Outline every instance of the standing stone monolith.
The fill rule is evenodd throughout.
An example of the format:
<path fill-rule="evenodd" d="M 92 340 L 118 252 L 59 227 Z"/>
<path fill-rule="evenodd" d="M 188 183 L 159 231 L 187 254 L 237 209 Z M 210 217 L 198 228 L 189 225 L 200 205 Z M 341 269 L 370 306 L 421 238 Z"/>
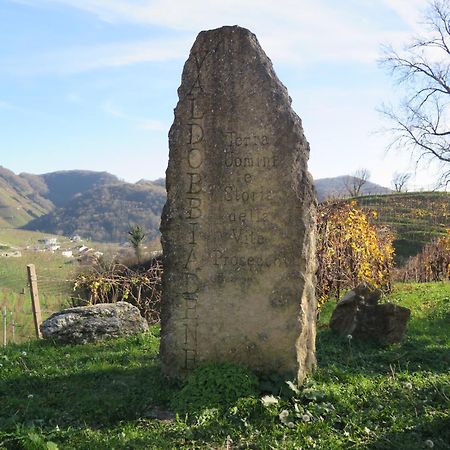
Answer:
<path fill-rule="evenodd" d="M 199 33 L 184 67 L 174 121 L 169 134 L 170 155 L 166 176 L 167 200 L 163 213 L 161 227 L 164 262 L 161 349 L 163 369 L 168 376 L 182 376 L 204 361 L 232 361 L 261 372 L 297 376 L 300 382 L 315 363 L 316 304 L 314 290 L 315 254 L 315 199 L 312 180 L 307 170 L 309 145 L 304 136 L 300 119 L 292 109 L 287 90 L 276 76 L 272 64 L 251 32 L 236 25 Z"/>

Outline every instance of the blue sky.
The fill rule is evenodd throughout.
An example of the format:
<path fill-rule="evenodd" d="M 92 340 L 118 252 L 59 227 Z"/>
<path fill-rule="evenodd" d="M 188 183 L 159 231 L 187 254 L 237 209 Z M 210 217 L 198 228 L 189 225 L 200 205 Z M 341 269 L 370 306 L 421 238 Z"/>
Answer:
<path fill-rule="evenodd" d="M 408 154 L 385 153 L 390 136 L 378 133 L 384 124 L 376 110 L 382 103 L 395 100 L 396 92 L 392 81 L 377 63 L 382 43 L 403 44 L 420 29 L 419 22 L 426 0 L 201 0 L 0 0 L 0 164 L 16 172 L 43 173 L 57 170 L 80 169 L 108 171 L 132 183 L 142 178 L 155 179 L 164 176 L 168 158 L 167 135 L 172 120 L 182 68 L 197 34 L 201 30 L 236 24 L 246 27 L 255 33 L 293 99 L 293 106 L 302 119 L 306 136 L 311 145 L 310 169 L 315 179 L 352 173 L 363 166 L 371 171 L 373 181 L 389 186 L 394 171 L 416 171 Z M 411 183 L 417 187 L 430 185 L 435 177 L 435 169 L 421 165 Z"/>

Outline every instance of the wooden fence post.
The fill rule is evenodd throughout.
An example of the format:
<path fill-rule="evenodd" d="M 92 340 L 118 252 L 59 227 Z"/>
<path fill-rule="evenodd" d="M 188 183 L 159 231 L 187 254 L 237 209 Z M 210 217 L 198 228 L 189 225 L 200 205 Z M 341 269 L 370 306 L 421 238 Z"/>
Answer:
<path fill-rule="evenodd" d="M 7 313 L 6 306 L 3 306 L 2 311 L 2 324 L 3 322 L 2 336 L 3 346 L 6 347 L 7 343 Z"/>
<path fill-rule="evenodd" d="M 37 279 L 35 268 L 34 264 L 28 264 L 27 267 L 28 278 L 29 282 L 32 305 L 34 325 L 35 327 L 36 336 L 39 340 L 42 336 L 40 329 L 40 325 L 42 321 L 38 290 Z"/>
<path fill-rule="evenodd" d="M 11 328 L 11 341 L 14 345 L 15 341 L 15 322 L 13 313 L 11 310 L 10 314 Z"/>

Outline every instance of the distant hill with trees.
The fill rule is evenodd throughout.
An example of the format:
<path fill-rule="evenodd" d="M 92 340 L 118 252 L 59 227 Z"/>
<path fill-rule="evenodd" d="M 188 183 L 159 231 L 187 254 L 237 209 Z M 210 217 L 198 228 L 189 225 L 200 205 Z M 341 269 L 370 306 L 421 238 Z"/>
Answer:
<path fill-rule="evenodd" d="M 139 224 L 145 228 L 150 239 L 158 234 L 160 215 L 166 197 L 164 187 L 146 180 L 134 184 L 123 182 L 113 175 L 106 172 L 100 172 L 77 170 L 55 172 L 38 175 L 23 173 L 18 175 L 7 169 L 0 166 L 0 228 L 19 228 L 69 236 L 77 233 L 85 238 L 103 242 L 125 242 L 129 225 Z"/>
<path fill-rule="evenodd" d="M 93 188 L 83 193 L 75 195 L 64 207 L 57 208 L 51 212 L 28 223 L 24 228 L 29 230 L 42 231 L 69 236 L 78 235 L 99 242 L 126 242 L 127 234 L 131 226 L 138 224 L 144 229 L 150 239 L 157 237 L 159 231 L 160 215 L 165 202 L 165 190 L 161 187 L 149 183 L 144 185 L 132 184 L 122 182 L 110 185 L 105 185 Z"/>
<path fill-rule="evenodd" d="M 47 189 L 45 196 L 53 203 L 55 207 L 59 207 L 67 205 L 73 198 L 76 195 L 82 194 L 100 186 L 123 184 L 117 177 L 107 172 L 98 172 L 79 170 L 73 170 L 69 171 L 61 171 L 44 174 L 39 176 L 43 181 Z M 28 174 L 21 174 L 22 177 L 30 177 Z"/>
<path fill-rule="evenodd" d="M 320 202 L 330 199 L 343 198 L 351 196 L 351 187 L 354 186 L 359 179 L 356 177 L 349 175 L 341 176 L 329 178 L 324 178 L 315 180 L 315 187 L 318 200 Z M 385 194 L 389 194 L 393 192 L 392 190 L 367 180 L 360 186 L 360 195 Z"/>
<path fill-rule="evenodd" d="M 74 196 L 85 192 L 99 186 L 117 184 L 121 183 L 117 177 L 106 172 L 83 171 L 79 170 L 55 172 L 39 175 L 23 173 L 17 175 L 12 171 L 0 166 L 0 225 L 14 227 L 20 226 L 36 218 L 48 213 L 57 207 L 65 206 Z"/>
<path fill-rule="evenodd" d="M 106 172 L 78 171 L 79 170 L 56 172 L 41 175 L 23 174 L 17 175 L 7 169 L 0 167 L 0 228 L 21 228 L 69 236 L 75 234 L 100 242 L 125 242 L 130 225 L 140 225 L 150 238 L 158 237 L 160 217 L 166 196 L 163 178 L 153 181 L 141 180 L 134 184 L 125 182 Z M 380 223 L 389 226 L 396 234 L 395 244 L 397 261 L 402 262 L 409 256 L 417 254 L 427 242 L 444 233 L 450 226 L 450 193 L 438 192 L 404 193 L 394 193 L 389 189 L 368 181 L 360 188 L 363 195 L 355 199 L 359 205 L 377 212 Z M 319 201 L 349 196 L 348 188 L 352 183 L 352 176 L 317 179 L 315 183 Z"/>

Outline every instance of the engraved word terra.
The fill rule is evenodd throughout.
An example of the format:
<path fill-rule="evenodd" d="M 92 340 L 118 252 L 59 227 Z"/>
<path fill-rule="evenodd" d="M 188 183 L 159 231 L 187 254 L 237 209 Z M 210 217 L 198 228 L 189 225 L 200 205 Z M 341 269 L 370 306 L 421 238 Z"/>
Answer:
<path fill-rule="evenodd" d="M 246 136 L 240 135 L 233 131 L 225 132 L 228 147 L 236 147 L 245 146 L 243 147 L 252 146 L 265 146 L 269 144 L 269 138 L 265 135 L 259 135 L 253 134 Z"/>

